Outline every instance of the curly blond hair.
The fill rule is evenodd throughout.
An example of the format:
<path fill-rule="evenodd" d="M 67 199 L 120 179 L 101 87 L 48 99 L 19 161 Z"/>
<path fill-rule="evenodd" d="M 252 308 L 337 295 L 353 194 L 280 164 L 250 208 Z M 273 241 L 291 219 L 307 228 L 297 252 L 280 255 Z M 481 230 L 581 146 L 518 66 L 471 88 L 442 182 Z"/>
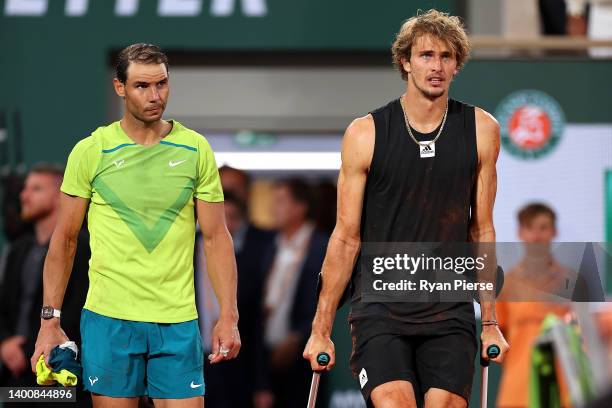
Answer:
<path fill-rule="evenodd" d="M 401 27 L 391 48 L 393 63 L 401 74 L 403 79 L 407 80 L 408 73 L 404 70 L 401 59 L 410 60 L 412 47 L 419 38 L 427 34 L 431 35 L 447 43 L 453 51 L 457 62 L 457 69 L 461 69 L 468 60 L 471 48 L 470 42 L 464 26 L 460 18 L 452 15 L 432 9 L 424 13 L 418 12 L 416 16 L 412 17 L 404 22 Z"/>

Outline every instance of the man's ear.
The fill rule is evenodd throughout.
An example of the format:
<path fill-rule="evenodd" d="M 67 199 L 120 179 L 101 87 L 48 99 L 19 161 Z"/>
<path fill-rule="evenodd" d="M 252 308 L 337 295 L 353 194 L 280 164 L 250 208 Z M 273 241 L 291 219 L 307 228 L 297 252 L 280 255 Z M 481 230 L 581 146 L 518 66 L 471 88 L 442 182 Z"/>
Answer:
<path fill-rule="evenodd" d="M 125 84 L 121 82 L 118 78 L 114 78 L 113 80 L 113 84 L 115 91 L 119 97 L 125 97 Z"/>
<path fill-rule="evenodd" d="M 405 72 L 410 73 L 411 73 L 411 69 L 410 62 L 409 60 L 403 57 L 400 60 L 400 61 Z"/>

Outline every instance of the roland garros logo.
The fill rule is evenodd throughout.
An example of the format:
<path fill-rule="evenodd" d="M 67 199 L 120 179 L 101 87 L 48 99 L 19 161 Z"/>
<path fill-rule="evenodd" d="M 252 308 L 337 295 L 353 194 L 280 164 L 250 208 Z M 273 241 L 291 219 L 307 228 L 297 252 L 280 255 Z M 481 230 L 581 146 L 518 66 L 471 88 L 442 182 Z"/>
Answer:
<path fill-rule="evenodd" d="M 550 153 L 559 142 L 563 132 L 565 123 L 565 116 L 560 106 L 555 99 L 543 92 L 535 90 L 523 90 L 512 93 L 503 99 L 496 110 L 496 116 L 500 122 L 501 130 L 501 141 L 504 149 L 513 155 L 525 159 L 535 159 Z"/>

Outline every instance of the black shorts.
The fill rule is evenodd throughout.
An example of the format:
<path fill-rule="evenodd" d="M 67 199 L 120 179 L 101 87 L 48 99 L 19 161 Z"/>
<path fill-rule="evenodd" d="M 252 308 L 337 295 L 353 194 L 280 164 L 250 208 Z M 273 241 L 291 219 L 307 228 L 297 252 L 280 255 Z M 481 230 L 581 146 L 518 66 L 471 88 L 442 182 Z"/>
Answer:
<path fill-rule="evenodd" d="M 475 367 L 475 360 L 478 349 L 474 324 L 455 319 L 430 323 L 402 323 L 377 319 L 367 319 L 351 322 L 351 333 L 353 340 L 353 350 L 350 361 L 350 365 L 354 378 L 358 380 L 365 400 L 371 406 L 370 394 L 374 388 L 387 382 L 398 380 L 406 380 L 412 384 L 418 404 L 422 405 L 424 395 L 429 388 L 439 388 L 461 396 L 469 403 Z"/>

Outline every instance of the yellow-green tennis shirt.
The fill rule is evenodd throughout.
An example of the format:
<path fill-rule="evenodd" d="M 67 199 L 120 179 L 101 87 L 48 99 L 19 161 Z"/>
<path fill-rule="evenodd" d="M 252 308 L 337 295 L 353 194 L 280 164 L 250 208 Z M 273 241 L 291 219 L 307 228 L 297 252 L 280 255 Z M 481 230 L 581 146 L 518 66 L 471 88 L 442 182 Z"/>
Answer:
<path fill-rule="evenodd" d="M 197 318 L 194 289 L 193 258 L 196 219 L 194 198 L 210 202 L 223 202 L 223 194 L 213 153 L 204 137 L 174 121 L 172 131 L 156 145 L 144 146 L 134 143 L 125 133 L 118 122 L 99 128 L 88 137 L 77 143 L 69 156 L 61 191 L 67 194 L 89 199 L 88 224 L 90 235 L 91 256 L 89 272 L 90 283 L 85 308 L 108 317 L 137 321 L 168 323 L 182 322 Z"/>

